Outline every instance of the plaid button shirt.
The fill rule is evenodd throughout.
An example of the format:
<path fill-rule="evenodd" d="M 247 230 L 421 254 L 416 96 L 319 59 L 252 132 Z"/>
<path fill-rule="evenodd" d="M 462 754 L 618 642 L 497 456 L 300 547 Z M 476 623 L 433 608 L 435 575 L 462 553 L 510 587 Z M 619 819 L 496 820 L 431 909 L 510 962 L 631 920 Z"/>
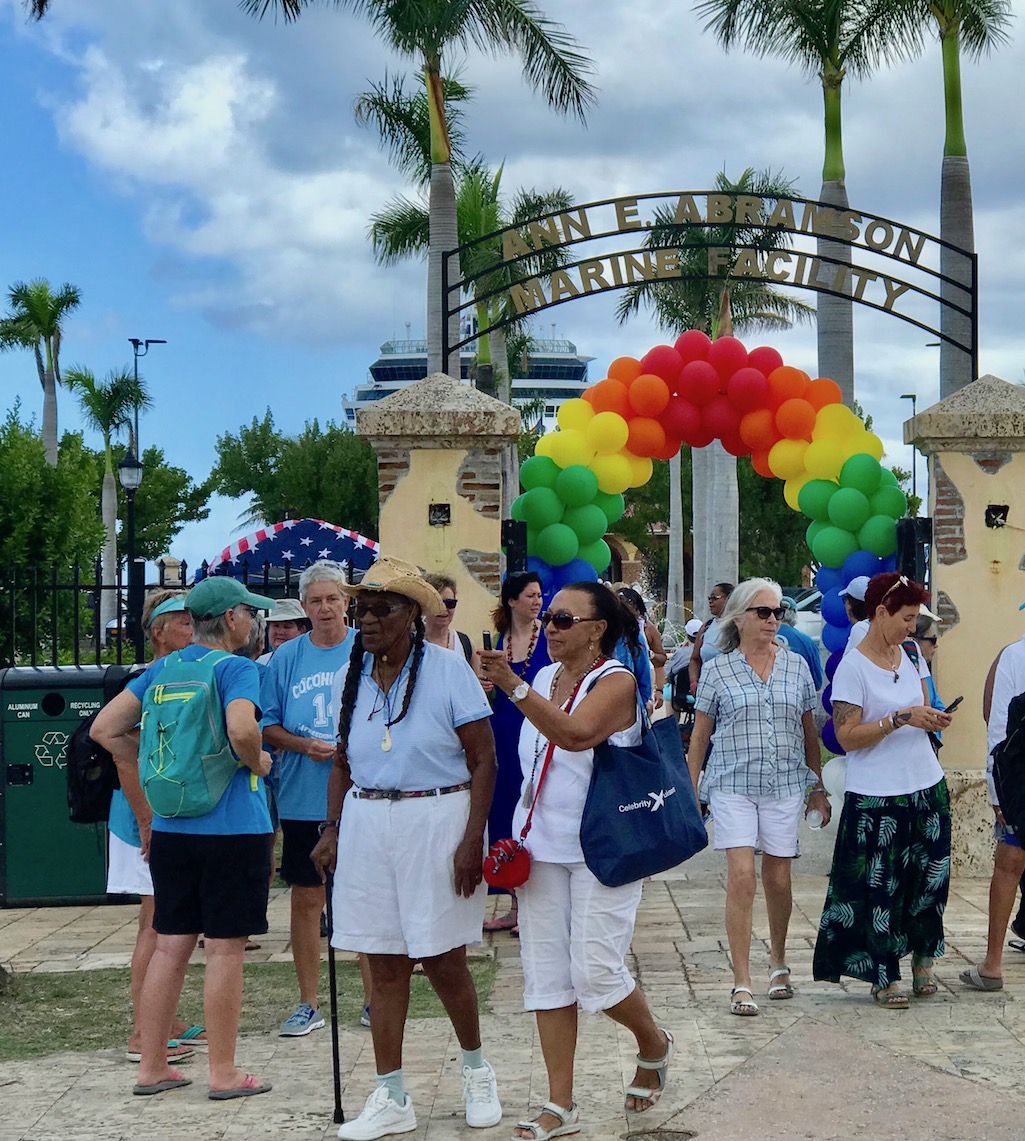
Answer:
<path fill-rule="evenodd" d="M 802 716 L 816 707 L 816 693 L 808 667 L 801 657 L 780 645 L 768 683 L 761 680 L 738 649 L 717 656 L 702 667 L 694 708 L 716 721 L 707 768 L 707 787 L 734 794 L 766 796 L 779 799 L 802 793 L 817 780 L 806 765 Z"/>

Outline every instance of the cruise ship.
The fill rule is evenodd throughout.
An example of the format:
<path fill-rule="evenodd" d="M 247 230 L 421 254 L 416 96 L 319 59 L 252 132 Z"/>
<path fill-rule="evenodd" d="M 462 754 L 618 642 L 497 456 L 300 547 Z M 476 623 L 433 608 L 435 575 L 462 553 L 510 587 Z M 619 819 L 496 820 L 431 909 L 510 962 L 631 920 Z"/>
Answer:
<path fill-rule="evenodd" d="M 572 341 L 559 339 L 532 339 L 527 355 L 527 375 L 512 377 L 512 403 L 518 407 L 544 405 L 543 421 L 546 432 L 555 428 L 557 409 L 567 400 L 581 396 L 588 385 L 588 362 L 595 358 L 580 354 Z M 427 375 L 427 341 L 406 339 L 387 341 L 381 345 L 379 357 L 369 366 L 369 379 L 357 385 L 351 396 L 341 402 L 347 426 L 356 430 L 356 411 L 401 389 Z M 468 382 L 476 351 L 471 343 L 461 351 L 461 378 Z"/>

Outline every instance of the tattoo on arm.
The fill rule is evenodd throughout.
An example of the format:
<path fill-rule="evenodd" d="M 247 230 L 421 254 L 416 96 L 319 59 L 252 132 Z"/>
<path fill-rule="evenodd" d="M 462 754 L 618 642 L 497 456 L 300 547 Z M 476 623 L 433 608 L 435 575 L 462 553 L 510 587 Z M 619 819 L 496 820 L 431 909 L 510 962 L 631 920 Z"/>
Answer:
<path fill-rule="evenodd" d="M 832 715 L 835 728 L 839 728 L 853 719 L 856 723 L 860 723 L 862 712 L 862 708 L 852 704 L 839 701 L 834 701 Z"/>
<path fill-rule="evenodd" d="M 900 723 L 905 724 L 909 723 L 912 717 L 912 713 L 909 709 L 905 711 L 901 711 L 895 714 L 895 720 Z"/>

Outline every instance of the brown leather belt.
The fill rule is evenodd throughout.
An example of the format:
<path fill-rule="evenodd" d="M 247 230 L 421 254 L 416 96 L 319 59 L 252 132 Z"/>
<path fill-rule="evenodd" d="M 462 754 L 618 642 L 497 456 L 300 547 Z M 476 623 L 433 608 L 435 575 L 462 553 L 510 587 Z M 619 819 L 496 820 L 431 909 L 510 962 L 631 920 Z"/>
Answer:
<path fill-rule="evenodd" d="M 351 791 L 352 798 L 359 799 L 396 801 L 400 800 L 439 796 L 468 790 L 471 786 L 470 782 L 464 782 L 456 785 L 432 789 L 411 791 L 392 789 L 362 789 L 354 787 Z"/>

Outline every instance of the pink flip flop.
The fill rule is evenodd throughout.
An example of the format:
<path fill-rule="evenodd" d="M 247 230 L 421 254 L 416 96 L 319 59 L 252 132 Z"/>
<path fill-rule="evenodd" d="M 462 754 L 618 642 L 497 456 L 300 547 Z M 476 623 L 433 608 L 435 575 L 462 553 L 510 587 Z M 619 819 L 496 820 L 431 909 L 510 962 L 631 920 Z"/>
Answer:
<path fill-rule="evenodd" d="M 262 1083 L 253 1075 L 247 1073 L 243 1082 L 240 1086 L 224 1090 L 210 1090 L 207 1097 L 212 1100 L 226 1100 L 257 1095 L 270 1091 L 273 1086 L 269 1083 Z"/>

